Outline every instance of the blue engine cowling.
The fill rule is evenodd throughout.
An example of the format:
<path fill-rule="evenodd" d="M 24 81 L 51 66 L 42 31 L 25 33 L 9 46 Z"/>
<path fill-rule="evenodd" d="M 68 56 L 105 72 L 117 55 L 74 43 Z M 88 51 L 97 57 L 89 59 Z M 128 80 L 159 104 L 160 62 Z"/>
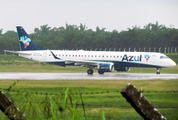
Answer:
<path fill-rule="evenodd" d="M 130 71 L 130 68 L 128 67 L 121 67 L 114 70 L 120 71 L 124 71 L 125 72 Z"/>
<path fill-rule="evenodd" d="M 108 64 L 101 64 L 96 68 L 100 71 L 105 72 L 112 72 L 114 69 L 114 64 L 112 63 Z"/>

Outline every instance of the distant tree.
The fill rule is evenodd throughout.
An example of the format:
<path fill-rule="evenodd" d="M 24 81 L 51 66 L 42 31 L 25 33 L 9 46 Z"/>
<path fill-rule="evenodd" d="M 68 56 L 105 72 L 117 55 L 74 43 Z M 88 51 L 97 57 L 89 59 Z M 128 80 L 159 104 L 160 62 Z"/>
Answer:
<path fill-rule="evenodd" d="M 114 48 L 118 50 L 120 48 L 124 49 L 125 47 L 127 50 L 130 48 L 133 50 L 135 47 L 144 49 L 142 48 L 147 47 L 147 48 L 152 47 L 178 47 L 178 29 L 176 29 L 172 27 L 168 28 L 163 25 L 159 25 L 157 21 L 155 24 L 151 23 L 148 24 L 143 27 L 145 28 L 136 27 L 138 26 L 133 26 L 132 28 L 128 28 L 128 30 L 119 32 L 116 30 L 111 31 L 113 32 L 109 32 L 104 28 L 100 28 L 97 26 L 95 32 L 91 29 L 87 29 L 87 26 L 84 24 L 80 24 L 79 26 L 66 24 L 65 27 L 62 26 L 58 28 L 54 27 L 54 28 L 49 27 L 47 24 L 45 25 L 40 26 L 40 28 L 35 28 L 33 33 L 29 35 L 33 39 L 37 46 L 39 46 L 45 49 L 91 49 L 93 50 L 97 48 L 97 50 L 103 49 L 107 48 L 107 50 L 111 48 L 113 50 Z M 19 45 L 17 36 L 16 32 L 12 31 L 8 31 L 4 34 L 2 33 L 3 29 L 0 29 L 0 53 L 3 53 L 2 49 L 3 50 L 19 50 Z"/>

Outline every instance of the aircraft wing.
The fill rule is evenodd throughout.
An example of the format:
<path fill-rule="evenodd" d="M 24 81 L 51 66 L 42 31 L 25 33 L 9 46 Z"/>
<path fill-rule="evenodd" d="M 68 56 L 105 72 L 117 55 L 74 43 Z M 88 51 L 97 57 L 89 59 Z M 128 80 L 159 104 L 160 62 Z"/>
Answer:
<path fill-rule="evenodd" d="M 31 53 L 25 53 L 21 51 L 13 51 L 7 50 L 3 50 L 3 51 L 15 54 L 24 55 L 31 55 Z"/>
<path fill-rule="evenodd" d="M 92 61 L 87 60 L 83 60 L 69 59 L 65 60 L 67 59 L 62 59 L 66 61 L 65 64 L 71 64 L 75 63 L 73 64 L 77 66 L 88 67 L 96 67 L 101 64 L 114 64 L 111 62 L 106 62 L 94 61 L 90 60 Z M 50 51 L 52 54 L 55 60 L 56 59 L 61 60 L 61 58 L 59 58 L 56 56 L 55 55 L 52 51 Z"/>
<path fill-rule="evenodd" d="M 69 64 L 74 63 L 74 65 L 87 66 L 91 66 L 96 67 L 101 64 L 109 64 L 112 62 L 106 62 L 94 61 L 80 60 L 66 60 L 66 62 L 64 63 Z"/>

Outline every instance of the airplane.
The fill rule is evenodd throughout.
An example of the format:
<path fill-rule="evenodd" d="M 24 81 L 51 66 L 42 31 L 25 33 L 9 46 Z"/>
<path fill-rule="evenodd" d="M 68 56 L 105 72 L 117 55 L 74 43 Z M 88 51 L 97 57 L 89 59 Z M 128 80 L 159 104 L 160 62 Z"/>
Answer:
<path fill-rule="evenodd" d="M 12 51 L 6 50 L 6 52 L 14 53 L 22 57 L 34 60 L 41 62 L 52 64 L 65 67 L 66 66 L 77 66 L 86 67 L 88 68 L 87 73 L 90 75 L 94 73 L 93 69 L 95 68 L 97 69 L 99 74 L 103 74 L 106 72 L 111 72 L 115 70 L 119 72 L 120 71 L 125 71 L 125 72 L 129 71 L 131 67 L 157 68 L 157 74 L 160 74 L 159 70 L 162 68 L 171 67 L 176 66 L 176 63 L 165 55 L 161 53 L 151 52 L 130 52 L 102 51 L 93 51 L 75 50 L 77 51 L 71 50 L 44 50 L 44 49 L 37 46 L 35 44 L 28 34 L 26 32 L 21 26 L 17 26 L 18 42 L 19 40 L 20 51 Z"/>

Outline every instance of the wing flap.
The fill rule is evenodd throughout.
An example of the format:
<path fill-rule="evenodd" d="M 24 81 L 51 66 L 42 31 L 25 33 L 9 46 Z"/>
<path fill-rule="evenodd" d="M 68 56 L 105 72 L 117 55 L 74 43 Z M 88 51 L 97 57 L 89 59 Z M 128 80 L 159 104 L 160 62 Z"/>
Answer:
<path fill-rule="evenodd" d="M 66 60 L 66 63 L 74 63 L 74 65 L 88 66 L 92 66 L 96 67 L 101 64 L 107 64 L 112 62 L 106 62 L 94 61 L 80 60 Z"/>

